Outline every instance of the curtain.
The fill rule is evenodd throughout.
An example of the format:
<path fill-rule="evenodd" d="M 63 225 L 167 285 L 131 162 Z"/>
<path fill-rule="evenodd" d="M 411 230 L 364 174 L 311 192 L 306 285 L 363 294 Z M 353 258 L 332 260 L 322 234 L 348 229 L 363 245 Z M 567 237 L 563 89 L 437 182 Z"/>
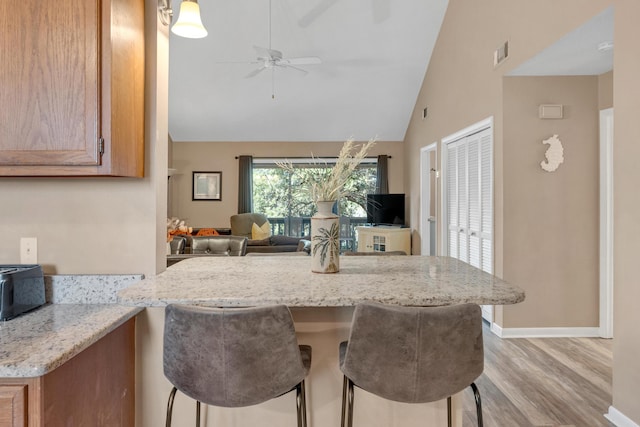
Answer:
<path fill-rule="evenodd" d="M 238 213 L 249 213 L 253 211 L 252 200 L 253 184 L 252 186 L 253 164 L 252 156 L 239 156 L 239 175 L 238 198 Z"/>
<path fill-rule="evenodd" d="M 376 194 L 389 194 L 388 181 L 388 155 L 379 155 L 377 161 L 376 186 Z"/>

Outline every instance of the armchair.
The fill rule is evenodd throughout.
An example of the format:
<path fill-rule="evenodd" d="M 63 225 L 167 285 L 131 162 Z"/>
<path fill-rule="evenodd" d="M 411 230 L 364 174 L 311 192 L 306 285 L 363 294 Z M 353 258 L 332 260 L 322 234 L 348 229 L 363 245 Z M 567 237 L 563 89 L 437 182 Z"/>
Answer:
<path fill-rule="evenodd" d="M 240 214 L 232 215 L 230 218 L 231 234 L 235 236 L 242 236 L 251 239 L 252 237 L 252 227 L 255 222 L 258 226 L 262 226 L 268 219 L 264 214 L 258 213 L 242 213 Z"/>
<path fill-rule="evenodd" d="M 197 255 L 218 255 L 243 256 L 246 254 L 247 242 L 248 238 L 237 236 L 194 236 L 192 239 L 192 254 Z"/>

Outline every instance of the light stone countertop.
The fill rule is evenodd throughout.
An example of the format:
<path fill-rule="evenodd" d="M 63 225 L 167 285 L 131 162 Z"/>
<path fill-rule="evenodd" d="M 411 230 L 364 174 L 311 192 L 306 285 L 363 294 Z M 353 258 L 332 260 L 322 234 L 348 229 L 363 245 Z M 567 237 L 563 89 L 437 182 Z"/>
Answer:
<path fill-rule="evenodd" d="M 45 287 L 46 301 L 56 304 L 111 304 L 118 303 L 117 292 L 141 280 L 144 276 L 140 274 L 111 274 L 107 275 L 73 274 L 71 275 L 49 275 L 44 277 L 45 283 Z"/>
<path fill-rule="evenodd" d="M 50 304 L 7 321 L 0 322 L 0 378 L 15 377 L 38 377 L 52 371 L 139 313 L 143 309 L 112 304 Z"/>
<path fill-rule="evenodd" d="M 78 274 L 74 275 L 53 275 L 44 277 L 46 299 L 48 304 L 9 320 L 0 322 L 0 378 L 23 377 L 37 377 L 52 371 L 117 328 L 140 312 L 143 308 L 117 305 L 117 292 L 141 280 L 145 276 L 138 274 L 123 275 L 119 274 L 93 275 Z"/>
<path fill-rule="evenodd" d="M 324 307 L 353 306 L 365 300 L 392 304 L 422 306 L 447 305 L 466 302 L 493 305 L 514 304 L 524 300 L 524 291 L 496 277 L 450 257 L 402 256 L 344 256 L 340 258 L 340 272 L 335 274 L 320 274 L 311 272 L 311 259 L 307 257 L 266 256 L 262 257 L 225 257 L 191 258 L 175 264 L 159 275 L 149 277 L 119 292 L 120 303 L 138 306 L 161 306 L 171 303 L 195 304 L 225 307 L 278 304 L 283 304 L 293 307 Z"/>

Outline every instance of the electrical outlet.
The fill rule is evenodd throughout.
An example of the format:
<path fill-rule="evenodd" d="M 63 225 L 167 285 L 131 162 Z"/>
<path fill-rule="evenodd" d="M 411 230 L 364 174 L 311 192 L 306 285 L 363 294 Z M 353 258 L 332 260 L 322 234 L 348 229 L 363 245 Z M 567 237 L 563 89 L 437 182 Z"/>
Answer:
<path fill-rule="evenodd" d="M 37 238 L 33 237 L 23 237 L 20 241 L 20 264 L 37 264 Z"/>

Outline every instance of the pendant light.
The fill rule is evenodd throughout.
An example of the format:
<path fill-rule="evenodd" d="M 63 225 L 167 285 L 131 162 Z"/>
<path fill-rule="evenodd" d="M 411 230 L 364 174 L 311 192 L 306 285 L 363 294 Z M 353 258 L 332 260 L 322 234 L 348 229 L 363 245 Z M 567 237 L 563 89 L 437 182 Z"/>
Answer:
<path fill-rule="evenodd" d="M 180 10 L 177 22 L 172 27 L 171 31 L 178 36 L 189 38 L 202 38 L 207 36 L 208 32 L 204 27 L 201 20 L 199 6 L 196 0 L 183 0 L 180 7 Z"/>

